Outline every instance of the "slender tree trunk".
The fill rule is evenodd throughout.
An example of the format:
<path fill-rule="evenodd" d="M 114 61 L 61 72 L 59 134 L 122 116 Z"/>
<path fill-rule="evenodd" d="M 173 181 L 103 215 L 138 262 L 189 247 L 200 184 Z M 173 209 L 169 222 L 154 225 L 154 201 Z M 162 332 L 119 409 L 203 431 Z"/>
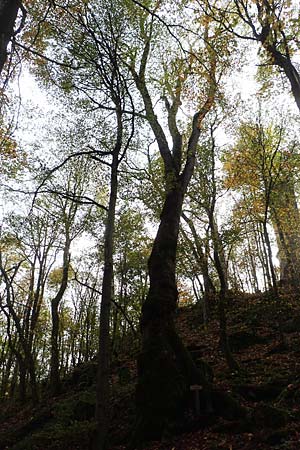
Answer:
<path fill-rule="evenodd" d="M 247 233 L 247 237 L 248 251 L 250 267 L 250 283 L 253 290 L 254 287 L 254 291 L 257 292 L 259 291 L 259 287 L 256 269 L 255 259 L 254 258 L 250 240 L 248 232 Z"/>
<path fill-rule="evenodd" d="M 24 362 L 20 357 L 18 360 L 19 384 L 19 399 L 21 403 L 24 403 L 26 399 L 26 392 L 27 394 L 26 385 L 26 367 Z"/>
<path fill-rule="evenodd" d="M 60 372 L 59 339 L 59 330 L 60 326 L 59 309 L 59 305 L 63 297 L 67 287 L 68 281 L 68 275 L 70 263 L 70 256 L 69 254 L 71 242 L 69 234 L 68 225 L 67 223 L 66 227 L 66 231 L 64 251 L 63 260 L 63 270 L 61 282 L 59 289 L 55 297 L 51 301 L 52 330 L 51 331 L 51 350 L 50 373 L 50 389 L 52 394 L 55 395 L 60 392 Z"/>
<path fill-rule="evenodd" d="M 220 345 L 225 357 L 228 366 L 231 370 L 238 371 L 239 367 L 233 356 L 229 345 L 227 333 L 226 303 L 227 291 L 228 290 L 227 279 L 220 254 L 219 247 L 220 247 L 219 236 L 216 223 L 214 217 L 214 201 L 209 212 L 209 222 L 211 230 L 214 252 L 214 260 L 220 283 L 220 288 L 218 305 L 219 321 Z"/>
<path fill-rule="evenodd" d="M 106 440 L 110 419 L 110 386 L 109 382 L 110 372 L 110 312 L 112 299 L 113 279 L 113 252 L 114 240 L 115 216 L 118 186 L 118 173 L 117 175 L 119 149 L 114 152 L 111 171 L 111 185 L 109 203 L 105 230 L 104 249 L 104 270 L 103 274 L 100 319 L 99 346 L 98 363 L 96 403 L 97 438 L 95 444 L 96 450 L 102 450 L 105 448 Z"/>
<path fill-rule="evenodd" d="M 278 288 L 276 275 L 274 266 L 273 261 L 272 248 L 267 228 L 267 224 L 265 220 L 263 223 L 263 228 L 264 238 L 267 250 L 268 262 L 270 270 L 272 283 L 272 288 L 276 297 L 278 297 Z"/>
<path fill-rule="evenodd" d="M 204 284 L 204 296 L 203 301 L 206 312 L 207 319 L 208 318 L 211 306 L 211 299 L 215 296 L 216 290 L 212 280 L 209 274 L 208 263 L 208 259 L 206 253 L 203 251 L 201 242 L 194 225 L 191 219 L 187 217 L 183 212 L 182 216 L 188 225 L 191 231 L 193 237 L 194 243 L 191 242 L 191 241 L 183 229 L 182 230 L 183 235 L 189 244 L 196 260 L 198 262 Z"/>
<path fill-rule="evenodd" d="M 5 354 L 2 356 L 4 357 L 1 364 L 1 381 L 0 394 L 2 398 L 6 396 L 6 393 L 8 389 L 9 381 L 9 380 L 11 376 L 11 371 L 13 364 L 14 360 L 12 351 L 11 351 L 10 347 L 5 345 L 6 349 Z"/>
<path fill-rule="evenodd" d="M 269 263 L 268 251 L 266 249 L 267 243 L 266 245 L 264 232 L 262 223 L 259 231 L 260 243 L 261 250 L 263 257 L 263 267 L 266 277 L 269 289 L 272 288 L 272 280 L 270 272 Z"/>
<path fill-rule="evenodd" d="M 57 394 L 59 391 L 60 380 L 59 371 L 59 347 L 58 343 L 59 331 L 59 311 L 58 313 L 59 302 L 53 300 L 51 302 L 51 315 L 52 319 L 51 340 L 51 351 L 50 374 L 50 384 L 51 390 L 53 394 Z"/>

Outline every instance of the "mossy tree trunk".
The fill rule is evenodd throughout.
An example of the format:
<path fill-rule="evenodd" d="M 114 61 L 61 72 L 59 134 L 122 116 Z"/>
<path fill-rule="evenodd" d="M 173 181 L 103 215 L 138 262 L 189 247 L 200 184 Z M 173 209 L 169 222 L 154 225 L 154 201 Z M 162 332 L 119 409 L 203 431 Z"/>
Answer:
<path fill-rule="evenodd" d="M 174 413 L 182 401 L 188 388 L 189 381 L 179 363 L 176 344 L 178 338 L 175 329 L 173 316 L 176 309 L 178 296 L 175 275 L 177 240 L 183 192 L 178 188 L 173 190 L 167 195 L 161 217 L 161 221 L 149 261 L 150 287 L 147 298 L 143 306 L 141 319 L 142 349 L 138 363 L 138 372 L 139 380 L 137 390 L 137 413 L 141 420 L 143 438 L 159 437 L 166 426 L 166 422 Z"/>

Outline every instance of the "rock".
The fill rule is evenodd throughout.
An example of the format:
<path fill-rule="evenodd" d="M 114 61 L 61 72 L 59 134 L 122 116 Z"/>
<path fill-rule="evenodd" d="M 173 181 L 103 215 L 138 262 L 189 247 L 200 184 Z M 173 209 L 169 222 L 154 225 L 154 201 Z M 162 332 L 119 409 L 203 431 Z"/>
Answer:
<path fill-rule="evenodd" d="M 235 390 L 244 398 L 251 401 L 265 401 L 272 400 L 278 397 L 284 387 L 284 383 L 274 383 L 270 383 L 258 384 L 259 385 L 251 384 L 245 384 L 236 386 Z"/>
<path fill-rule="evenodd" d="M 287 425 L 289 417 L 287 412 L 285 410 L 277 408 L 270 405 L 264 404 L 258 406 L 253 412 L 253 419 L 256 425 L 259 427 L 273 428 L 274 429 L 283 427 Z"/>
<path fill-rule="evenodd" d="M 70 375 L 69 379 L 66 383 L 72 386 L 76 386 L 82 388 L 88 387 L 92 385 L 96 382 L 97 367 L 97 363 L 93 361 L 90 361 L 85 363 L 81 363 L 76 366 Z"/>
<path fill-rule="evenodd" d="M 117 369 L 118 378 L 121 385 L 126 385 L 130 382 L 131 378 L 131 375 L 129 367 L 123 366 Z"/>
<path fill-rule="evenodd" d="M 268 433 L 264 436 L 263 441 L 264 442 L 270 445 L 275 446 L 282 444 L 287 439 L 289 435 L 289 431 L 285 429 L 280 429 L 282 430 L 271 431 L 273 432 Z"/>
<path fill-rule="evenodd" d="M 76 420 L 83 421 L 92 419 L 95 415 L 95 402 L 88 401 L 87 399 L 79 399 L 77 403 L 75 405 L 73 413 L 73 419 Z"/>
<path fill-rule="evenodd" d="M 247 413 L 246 408 L 242 407 L 239 403 L 231 394 L 225 393 L 216 389 L 213 389 L 211 395 L 212 397 L 213 409 L 216 414 L 228 420 L 233 420 L 242 418 L 246 417 Z"/>
<path fill-rule="evenodd" d="M 285 343 L 280 343 L 274 347 L 268 353 L 268 355 L 277 354 L 286 353 L 290 350 L 288 345 Z"/>
<path fill-rule="evenodd" d="M 300 315 L 299 315 L 285 322 L 282 326 L 282 330 L 284 333 L 288 333 L 299 332 L 300 330 Z"/>
<path fill-rule="evenodd" d="M 261 336 L 259 336 L 254 333 L 243 330 L 234 333 L 228 336 L 228 340 L 230 347 L 232 351 L 237 351 L 248 348 L 249 347 L 258 344 L 262 344 L 266 342 L 266 338 Z"/>

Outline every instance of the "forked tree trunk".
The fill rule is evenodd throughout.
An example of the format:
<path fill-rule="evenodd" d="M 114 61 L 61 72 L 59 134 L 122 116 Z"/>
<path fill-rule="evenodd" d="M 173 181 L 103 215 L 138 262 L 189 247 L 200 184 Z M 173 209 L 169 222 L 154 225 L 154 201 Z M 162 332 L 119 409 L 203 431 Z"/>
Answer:
<path fill-rule="evenodd" d="M 151 97 L 147 87 L 145 73 L 150 47 L 151 36 L 146 40 L 138 72 L 131 66 L 134 80 L 143 100 L 147 119 L 155 136 L 164 165 L 165 173 L 166 195 L 160 218 L 160 224 L 148 263 L 150 286 L 146 300 L 143 306 L 141 319 L 142 349 L 138 359 L 138 382 L 136 392 L 137 421 L 130 447 L 134 448 L 144 440 L 161 437 L 171 423 L 183 414 L 184 406 L 191 384 L 201 384 L 205 393 L 210 394 L 210 384 L 207 380 L 205 370 L 198 370 L 184 346 L 175 329 L 174 318 L 178 297 L 176 282 L 176 254 L 180 219 L 184 197 L 194 170 L 198 142 L 203 119 L 213 106 L 216 89 L 215 73 L 216 67 L 216 56 L 210 45 L 208 51 L 210 62 L 209 84 L 206 101 L 193 118 L 191 133 L 186 148 L 183 149 L 184 140 L 178 128 L 176 118 L 180 104 L 181 82 L 179 77 L 176 92 L 172 97 L 172 103 L 165 97 L 165 104 L 168 116 L 168 131 L 172 138 L 173 146 L 171 150 L 166 135 L 155 113 Z"/>

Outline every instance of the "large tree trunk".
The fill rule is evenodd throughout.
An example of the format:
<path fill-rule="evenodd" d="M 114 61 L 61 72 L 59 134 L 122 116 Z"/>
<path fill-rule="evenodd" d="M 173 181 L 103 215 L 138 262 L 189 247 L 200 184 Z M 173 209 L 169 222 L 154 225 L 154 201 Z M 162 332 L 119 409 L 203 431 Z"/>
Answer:
<path fill-rule="evenodd" d="M 189 354 L 185 349 L 175 329 L 174 320 L 174 314 L 177 304 L 178 294 L 175 275 L 177 242 L 184 191 L 179 183 L 174 183 L 175 187 L 167 194 L 161 216 L 161 221 L 149 261 L 150 286 L 147 298 L 142 309 L 141 325 L 142 339 L 142 350 L 138 360 L 138 382 L 136 394 L 138 421 L 134 438 L 134 443 L 147 439 L 160 438 L 170 422 L 174 420 L 178 413 L 182 412 L 184 403 L 191 384 L 196 383 L 206 384 L 205 379 L 193 364 Z"/>
<path fill-rule="evenodd" d="M 284 55 L 279 51 L 277 50 L 275 45 L 269 44 L 267 41 L 261 40 L 263 46 L 272 57 L 275 64 L 283 70 L 290 83 L 292 92 L 296 103 L 300 112 L 300 76 L 294 64 L 291 62 L 290 58 Z"/>
<path fill-rule="evenodd" d="M 206 99 L 193 118 L 192 128 L 186 149 L 185 164 L 182 171 L 183 155 L 183 137 L 178 128 L 176 118 L 181 102 L 180 98 L 182 85 L 179 77 L 171 104 L 168 98 L 164 97 L 168 120 L 168 131 L 172 138 L 172 150 L 170 149 L 167 137 L 156 115 L 146 80 L 146 66 L 150 51 L 151 35 L 146 40 L 138 71 L 131 67 L 133 77 L 144 103 L 147 119 L 155 137 L 163 160 L 165 173 L 166 195 L 160 219 L 159 227 L 148 263 L 150 286 L 147 297 L 142 309 L 141 323 L 142 349 L 138 361 L 138 383 L 136 392 L 137 422 L 131 445 L 133 446 L 146 439 L 161 437 L 168 426 L 182 410 L 191 383 L 201 384 L 204 388 L 208 387 L 205 377 L 197 370 L 176 331 L 174 323 L 174 313 L 176 309 L 178 297 L 176 282 L 176 255 L 180 218 L 182 210 L 183 199 L 194 170 L 198 141 L 203 120 L 213 105 L 216 91 L 216 54 L 209 48 L 208 53 L 210 64 L 209 81 Z M 208 38 L 208 28 L 204 32 Z"/>
<path fill-rule="evenodd" d="M 0 3 L 0 75 L 2 71 L 7 58 L 7 47 L 13 34 L 15 22 L 17 17 L 18 11 L 21 4 L 20 0 L 1 0 Z"/>

